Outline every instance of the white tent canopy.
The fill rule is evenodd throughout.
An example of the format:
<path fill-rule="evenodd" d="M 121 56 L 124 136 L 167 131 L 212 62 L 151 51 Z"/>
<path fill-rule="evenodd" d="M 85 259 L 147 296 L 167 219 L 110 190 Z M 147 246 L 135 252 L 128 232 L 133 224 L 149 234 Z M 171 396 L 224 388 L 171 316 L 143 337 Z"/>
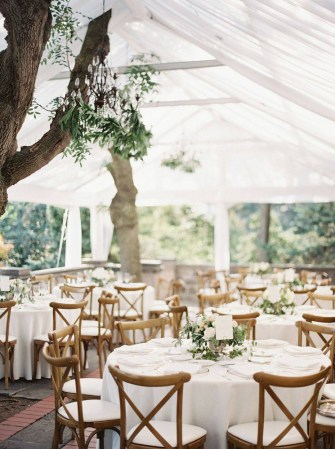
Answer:
<path fill-rule="evenodd" d="M 162 64 L 168 63 L 159 78 L 160 90 L 143 109 L 144 121 L 153 129 L 153 144 L 144 160 L 133 163 L 135 183 L 139 191 L 138 205 L 205 202 L 219 205 L 240 202 L 314 202 L 335 200 L 333 167 L 335 162 L 335 88 L 335 4 L 333 0 L 206 0 L 106 0 L 106 8 L 112 8 L 112 19 L 110 23 L 111 59 L 113 66 L 128 65 L 132 55 L 145 52 L 153 52 L 158 55 Z M 36 201 L 63 206 L 80 206 L 95 207 L 109 204 L 115 192 L 113 181 L 105 166 L 109 158 L 108 151 L 93 147 L 92 154 L 81 168 L 70 159 L 59 156 L 46 167 L 9 189 L 10 200 Z M 62 67 L 50 64 L 40 68 L 36 95 L 39 102 L 46 105 L 55 96 L 64 94 L 68 76 Z M 161 160 L 181 149 L 201 160 L 201 166 L 192 174 L 161 167 Z M 38 119 L 28 118 L 19 136 L 19 145 L 34 143 L 48 127 L 47 115 L 43 113 Z M 89 18 L 102 14 L 102 1 L 72 0 L 73 10 L 82 12 L 80 34 L 84 36 Z M 6 46 L 0 39 L 0 48 Z"/>

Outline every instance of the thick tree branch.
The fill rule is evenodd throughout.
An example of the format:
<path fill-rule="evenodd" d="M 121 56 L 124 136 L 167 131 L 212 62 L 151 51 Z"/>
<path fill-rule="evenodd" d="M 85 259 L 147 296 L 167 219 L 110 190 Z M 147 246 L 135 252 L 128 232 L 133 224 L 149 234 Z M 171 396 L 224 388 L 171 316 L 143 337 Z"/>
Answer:
<path fill-rule="evenodd" d="M 4 25 L 7 30 L 7 48 L 0 55 L 0 133 L 1 137 L 0 146 L 0 166 L 7 156 L 17 150 L 16 137 L 21 128 L 32 100 L 40 60 L 51 29 L 51 16 L 49 10 L 50 0 L 0 0 L 0 11 L 5 19 Z"/>
<path fill-rule="evenodd" d="M 28 147 L 24 147 L 18 152 L 6 160 L 1 172 L 5 183 L 8 187 L 25 178 L 44 166 L 67 147 L 71 139 L 70 133 L 61 129 L 60 122 L 64 114 L 61 107 L 57 112 L 55 117 L 51 123 L 49 131 L 44 134 L 38 142 Z M 75 63 L 68 86 L 68 92 L 72 91 L 76 78 L 80 78 L 80 85 L 83 92 L 85 88 L 84 81 L 88 67 L 102 43 L 106 46 L 109 45 L 107 34 L 108 25 L 111 15 L 111 10 L 103 15 L 91 21 L 88 28 L 80 53 L 76 58 Z"/>

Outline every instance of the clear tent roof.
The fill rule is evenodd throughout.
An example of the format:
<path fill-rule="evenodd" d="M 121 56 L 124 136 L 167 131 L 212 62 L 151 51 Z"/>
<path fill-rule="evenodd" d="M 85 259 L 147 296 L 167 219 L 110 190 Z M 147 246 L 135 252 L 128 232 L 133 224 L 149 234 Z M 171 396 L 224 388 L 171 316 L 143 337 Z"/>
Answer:
<path fill-rule="evenodd" d="M 159 92 L 143 108 L 143 116 L 153 133 L 153 144 L 144 160 L 133 162 L 134 180 L 139 192 L 138 203 L 149 205 L 200 202 L 306 202 L 335 200 L 333 167 L 335 162 L 335 46 L 335 4 L 332 0 L 206 0 L 106 0 L 106 7 L 112 7 L 112 19 L 109 25 L 112 66 L 128 65 L 132 55 L 145 52 L 155 52 L 163 63 L 173 63 L 176 70 L 161 71 Z M 73 205 L 90 206 L 109 203 L 115 192 L 113 181 L 105 166 L 110 157 L 107 150 L 92 147 L 92 154 L 81 168 L 70 159 L 59 156 L 43 169 L 11 188 L 8 194 L 11 200 L 34 201 L 66 206 Z M 52 64 L 40 67 L 36 95 L 39 102 L 45 105 L 56 96 L 64 94 L 67 81 L 62 67 Z M 181 150 L 188 152 L 201 161 L 201 165 L 192 175 L 160 166 L 162 159 Z M 49 126 L 47 113 L 35 119 L 28 117 L 19 136 L 19 145 L 35 142 Z M 82 12 L 80 34 L 84 36 L 88 20 L 83 16 L 96 17 L 102 13 L 102 1 L 72 0 L 73 10 Z M 198 61 L 198 68 L 182 69 L 187 61 Z M 5 46 L 5 32 L 0 26 L 0 49 Z"/>

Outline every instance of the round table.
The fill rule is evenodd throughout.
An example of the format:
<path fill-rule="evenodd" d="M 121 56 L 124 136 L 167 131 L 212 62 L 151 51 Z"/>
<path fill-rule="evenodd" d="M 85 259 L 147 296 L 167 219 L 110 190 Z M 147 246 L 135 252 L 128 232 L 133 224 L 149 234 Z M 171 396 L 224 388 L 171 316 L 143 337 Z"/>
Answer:
<path fill-rule="evenodd" d="M 16 337 L 17 341 L 15 348 L 14 363 L 14 379 L 24 378 L 27 380 L 32 380 L 33 366 L 34 342 L 34 337 L 45 334 L 52 331 L 52 309 L 49 305 L 50 300 L 57 300 L 57 298 L 47 294 L 44 300 L 40 297 L 33 303 L 29 303 L 21 305 L 17 305 L 12 308 L 10 324 L 10 335 Z M 49 367 L 41 354 L 37 374 L 37 378 L 45 377 L 50 378 L 51 374 Z M 0 320 L 0 334 L 4 334 L 5 330 L 5 320 Z M 4 377 L 4 366 L 0 363 L 0 378 Z M 71 318 L 71 311 L 65 312 L 70 320 Z"/>
<path fill-rule="evenodd" d="M 183 410 L 183 423 L 204 427 L 208 431 L 206 445 L 210 449 L 227 449 L 226 436 L 227 430 L 230 426 L 241 423 L 257 421 L 258 413 L 258 384 L 253 380 L 251 372 L 249 378 L 244 378 L 231 374 L 225 374 L 225 367 L 216 363 L 208 368 L 208 372 L 201 374 L 194 374 L 189 382 L 184 385 Z M 158 388 L 143 388 L 127 384 L 126 388 L 129 395 L 134 397 L 137 405 L 144 414 L 149 412 L 160 399 L 167 390 Z M 108 370 L 108 364 L 116 364 L 120 355 L 115 350 L 108 358 L 103 377 L 102 399 L 118 404 L 119 398 L 116 385 Z M 306 397 L 302 391 L 297 390 L 286 394 L 286 399 L 290 400 L 290 405 L 296 412 L 300 409 Z M 166 407 L 156 415 L 156 419 L 173 421 L 175 417 L 175 403 L 170 401 Z M 118 448 L 118 439 L 115 433 L 107 431 L 105 439 L 105 447 Z M 267 403 L 266 410 L 266 419 L 279 419 L 278 410 L 274 405 Z M 318 359 L 319 366 L 330 364 L 329 359 L 322 354 Z M 126 418 L 129 428 L 137 423 L 133 414 Z M 245 365 L 248 369 L 243 366 L 242 371 L 249 372 L 253 364 L 245 361 Z M 256 372 L 264 370 L 264 365 L 258 365 L 250 371 Z M 182 370 L 182 363 L 178 362 L 178 370 Z M 299 376 L 307 371 L 300 371 Z M 166 361 L 169 366 L 174 363 Z M 284 373 L 277 369 L 278 374 Z M 145 344 L 152 345 L 154 341 Z M 156 352 L 161 350 L 156 348 Z"/>

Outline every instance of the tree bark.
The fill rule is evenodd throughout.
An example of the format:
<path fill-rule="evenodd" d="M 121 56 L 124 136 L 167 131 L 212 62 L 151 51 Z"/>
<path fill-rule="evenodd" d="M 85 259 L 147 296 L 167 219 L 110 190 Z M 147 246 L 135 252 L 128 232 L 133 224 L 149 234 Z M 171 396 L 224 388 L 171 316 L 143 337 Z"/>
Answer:
<path fill-rule="evenodd" d="M 136 200 L 137 190 L 134 184 L 131 164 L 129 160 L 125 160 L 114 154 L 112 154 L 113 161 L 108 168 L 113 177 L 116 186 L 117 192 L 113 199 L 110 207 L 111 217 L 119 244 L 121 265 L 123 272 L 127 272 L 135 276 L 137 280 L 141 280 L 142 276 L 140 257 L 140 249 L 138 233 L 138 222 L 136 206 Z"/>
<path fill-rule="evenodd" d="M 265 261 L 270 262 L 268 253 L 267 246 L 269 242 L 270 218 L 271 208 L 271 204 L 262 204 L 261 206 L 260 227 L 258 237 L 258 261 Z"/>
<path fill-rule="evenodd" d="M 32 174 L 47 164 L 67 147 L 71 139 L 70 133 L 61 129 L 61 120 L 64 114 L 62 107 L 57 111 L 48 131 L 33 145 L 23 147 L 17 152 L 17 135 L 23 124 L 32 100 L 39 64 L 46 44 L 50 36 L 51 24 L 50 6 L 51 0 L 0 0 L 0 11 L 5 19 L 5 27 L 8 32 L 7 40 L 8 46 L 0 55 L 0 216 L 4 213 L 7 202 L 7 188 Z M 80 79 L 80 88 L 85 94 L 85 86 L 84 81 L 88 66 L 102 44 L 109 46 L 107 31 L 111 10 L 90 22 L 80 53 L 76 58 L 67 91 L 71 93 L 76 77 Z"/>

